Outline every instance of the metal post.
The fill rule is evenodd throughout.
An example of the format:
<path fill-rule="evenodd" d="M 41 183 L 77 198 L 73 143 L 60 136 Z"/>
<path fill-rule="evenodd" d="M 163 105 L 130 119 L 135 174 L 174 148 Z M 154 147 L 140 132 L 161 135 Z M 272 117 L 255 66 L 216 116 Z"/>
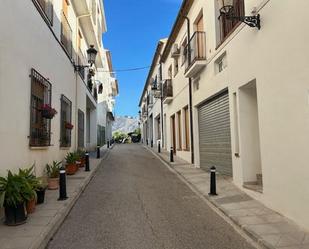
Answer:
<path fill-rule="evenodd" d="M 174 162 L 174 152 L 173 147 L 171 147 L 170 152 L 170 162 Z"/>
<path fill-rule="evenodd" d="M 158 141 L 158 153 L 161 153 L 161 148 L 160 141 Z"/>
<path fill-rule="evenodd" d="M 100 146 L 98 144 L 97 149 L 97 159 L 101 158 L 100 157 Z"/>
<path fill-rule="evenodd" d="M 111 147 L 110 146 L 110 143 L 108 139 L 107 141 L 107 148 Z"/>
<path fill-rule="evenodd" d="M 153 140 L 151 140 L 151 149 L 153 146 Z"/>
<path fill-rule="evenodd" d="M 87 151 L 85 154 L 86 162 L 85 171 L 88 172 L 90 171 L 89 158 L 89 154 Z"/>
<path fill-rule="evenodd" d="M 210 185 L 210 191 L 209 195 L 217 195 L 216 190 L 216 167 L 214 166 L 212 166 L 210 170 L 211 174 Z"/>
<path fill-rule="evenodd" d="M 59 172 L 59 196 L 58 201 L 62 201 L 67 199 L 68 197 L 67 198 L 66 183 L 66 173 L 65 168 L 66 167 L 62 166 Z"/>
<path fill-rule="evenodd" d="M 146 139 L 146 144 L 148 147 L 148 139 Z"/>

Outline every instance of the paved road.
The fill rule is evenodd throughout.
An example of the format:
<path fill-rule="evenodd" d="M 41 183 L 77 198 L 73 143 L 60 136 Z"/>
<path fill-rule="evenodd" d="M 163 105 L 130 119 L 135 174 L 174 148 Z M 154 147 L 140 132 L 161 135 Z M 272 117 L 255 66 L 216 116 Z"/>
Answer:
<path fill-rule="evenodd" d="M 194 193 L 174 174 L 167 169 L 163 164 L 144 148 L 138 145 L 117 145 L 110 153 L 95 177 L 88 186 L 78 201 L 54 238 L 49 244 L 48 249 L 162 249 L 249 249 L 253 248 L 227 223 L 219 216 L 203 201 Z"/>

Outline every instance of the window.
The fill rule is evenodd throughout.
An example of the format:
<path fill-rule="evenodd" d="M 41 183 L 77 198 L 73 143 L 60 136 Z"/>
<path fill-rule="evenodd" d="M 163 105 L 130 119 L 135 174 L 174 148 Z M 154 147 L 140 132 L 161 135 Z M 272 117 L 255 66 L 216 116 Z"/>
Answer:
<path fill-rule="evenodd" d="M 33 68 L 31 71 L 31 100 L 30 123 L 30 134 L 29 139 L 30 137 L 29 146 L 34 147 L 50 146 L 50 138 L 51 123 L 50 119 L 46 119 L 42 117 L 42 112 L 41 112 L 43 105 L 47 104 L 51 106 L 51 83 L 40 74 Z"/>
<path fill-rule="evenodd" d="M 190 150 L 189 135 L 189 116 L 188 107 L 185 107 L 184 110 L 184 117 L 185 133 L 185 150 Z"/>
<path fill-rule="evenodd" d="M 235 19 L 233 20 L 228 20 L 225 15 L 221 15 L 219 18 L 221 33 L 221 42 L 225 40 L 233 31 L 235 28 L 240 22 L 240 21 Z M 244 0 L 234 0 L 234 12 L 235 16 L 245 16 Z"/>
<path fill-rule="evenodd" d="M 33 0 L 33 1 L 35 4 L 40 13 L 47 23 L 52 26 L 53 24 L 53 1 L 51 0 Z"/>
<path fill-rule="evenodd" d="M 224 52 L 215 62 L 215 73 L 217 74 L 223 71 L 227 66 L 226 56 L 226 52 Z"/>
<path fill-rule="evenodd" d="M 186 62 L 188 58 L 187 43 L 187 39 L 185 39 L 182 44 L 181 49 L 182 65 L 186 63 L 184 62 Z"/>
<path fill-rule="evenodd" d="M 63 10 L 61 20 L 61 42 L 63 46 L 68 54 L 71 59 L 72 57 L 72 30 L 69 23 L 68 18 L 68 4 L 67 0 L 63 0 Z"/>
<path fill-rule="evenodd" d="M 172 65 L 170 65 L 168 69 L 168 78 L 171 79 L 172 79 Z"/>
<path fill-rule="evenodd" d="M 84 116 L 84 112 L 80 110 L 78 110 L 78 148 L 84 148 L 84 123 L 85 121 Z"/>
<path fill-rule="evenodd" d="M 61 110 L 60 125 L 61 129 L 60 130 L 60 146 L 63 147 L 70 147 L 71 145 L 71 131 L 73 127 L 69 127 L 73 124 L 71 124 L 72 112 L 72 104 L 70 100 L 66 97 L 63 95 L 61 95 Z"/>
<path fill-rule="evenodd" d="M 174 78 L 176 76 L 179 70 L 179 65 L 178 58 L 174 58 Z"/>
<path fill-rule="evenodd" d="M 182 149 L 182 127 L 181 122 L 182 124 L 181 116 L 181 112 L 180 110 L 177 114 L 177 119 L 178 127 L 177 132 L 178 138 L 177 149 L 180 150 Z"/>

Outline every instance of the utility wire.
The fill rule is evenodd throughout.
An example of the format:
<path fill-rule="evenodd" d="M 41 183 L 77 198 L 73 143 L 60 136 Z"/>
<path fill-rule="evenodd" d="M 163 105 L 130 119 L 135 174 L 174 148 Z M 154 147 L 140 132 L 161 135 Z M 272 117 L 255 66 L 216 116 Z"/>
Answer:
<path fill-rule="evenodd" d="M 147 69 L 151 67 L 152 66 L 148 66 L 144 67 L 131 68 L 125 69 L 120 69 L 111 71 L 99 70 L 99 72 L 115 73 L 120 72 L 124 72 L 137 71 Z"/>

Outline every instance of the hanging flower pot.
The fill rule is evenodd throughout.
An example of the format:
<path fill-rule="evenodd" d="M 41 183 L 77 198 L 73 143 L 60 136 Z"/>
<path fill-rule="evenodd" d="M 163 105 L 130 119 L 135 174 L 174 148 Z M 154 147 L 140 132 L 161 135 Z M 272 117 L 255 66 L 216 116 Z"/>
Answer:
<path fill-rule="evenodd" d="M 65 122 L 65 128 L 69 130 L 72 130 L 74 127 L 74 125 L 68 122 Z"/>
<path fill-rule="evenodd" d="M 57 113 L 57 111 L 49 105 L 48 104 L 44 104 L 46 105 L 43 105 L 41 109 L 41 113 L 42 117 L 48 119 L 52 119 Z"/>

